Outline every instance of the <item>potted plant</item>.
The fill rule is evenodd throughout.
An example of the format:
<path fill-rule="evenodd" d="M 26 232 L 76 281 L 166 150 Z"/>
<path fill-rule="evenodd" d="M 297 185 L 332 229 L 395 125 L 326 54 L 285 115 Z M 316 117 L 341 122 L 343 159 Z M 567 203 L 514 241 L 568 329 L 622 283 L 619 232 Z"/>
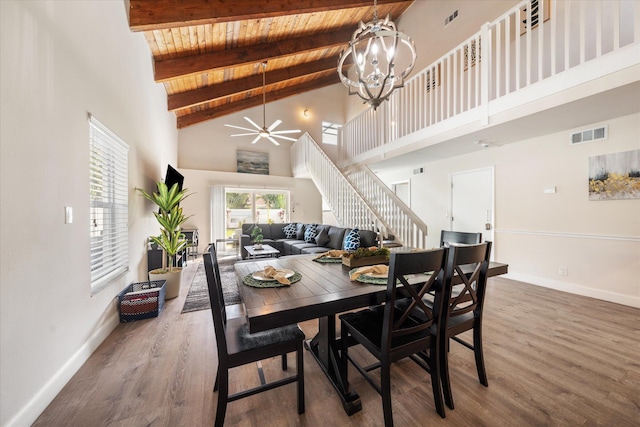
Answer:
<path fill-rule="evenodd" d="M 262 248 L 262 242 L 264 238 L 262 233 L 262 229 L 256 224 L 252 229 L 251 234 L 252 239 L 254 243 L 254 249 L 259 250 L 263 249 Z"/>
<path fill-rule="evenodd" d="M 189 217 L 185 217 L 179 203 L 188 196 L 187 189 L 179 190 L 178 184 L 174 184 L 169 190 L 164 182 L 157 181 L 157 192 L 150 194 L 142 189 L 137 189 L 141 195 L 159 207 L 158 212 L 153 212 L 160 226 L 161 235 L 151 236 L 150 240 L 163 250 L 166 256 L 163 262 L 163 268 L 149 271 L 149 280 L 166 280 L 166 299 L 178 297 L 180 291 L 182 268 L 174 265 L 177 254 L 185 249 L 188 243 L 180 228 Z"/>

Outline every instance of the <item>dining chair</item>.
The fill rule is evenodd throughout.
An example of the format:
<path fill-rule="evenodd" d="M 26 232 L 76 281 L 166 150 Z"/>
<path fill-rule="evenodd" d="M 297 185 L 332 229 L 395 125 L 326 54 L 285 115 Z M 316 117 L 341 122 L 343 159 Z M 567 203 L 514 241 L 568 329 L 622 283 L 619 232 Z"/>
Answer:
<path fill-rule="evenodd" d="M 456 231 L 442 230 L 441 233 L 440 243 L 440 247 L 447 246 L 451 243 L 470 244 L 478 244 L 482 242 L 482 233 L 478 232 L 464 232 Z"/>
<path fill-rule="evenodd" d="M 483 386 L 488 387 L 488 383 L 484 361 L 482 339 L 482 325 L 484 301 L 486 292 L 487 274 L 491 251 L 492 242 L 488 241 L 480 244 L 466 246 L 452 246 L 449 250 L 446 270 L 451 279 L 444 281 L 445 285 L 443 291 L 445 303 L 444 315 L 442 316 L 440 328 L 441 345 L 440 366 L 442 370 L 441 376 L 444 398 L 447 405 L 450 409 L 454 409 L 448 363 L 449 343 L 451 339 L 474 351 L 475 360 L 479 381 Z M 473 331 L 473 344 L 461 339 L 458 335 L 469 330 Z M 458 285 L 450 285 L 456 282 L 456 278 L 462 282 Z"/>
<path fill-rule="evenodd" d="M 217 346 L 218 360 L 218 366 L 214 388 L 218 393 L 218 397 L 215 426 L 219 427 L 223 426 L 226 413 L 227 403 L 279 387 L 290 383 L 297 382 L 297 398 L 298 414 L 305 413 L 303 356 L 303 343 L 305 336 L 297 325 L 291 325 L 257 333 L 249 333 L 248 325 L 245 317 L 227 318 L 222 297 L 222 291 L 218 266 L 210 252 L 203 255 Z M 283 370 L 287 370 L 285 363 L 287 353 L 296 351 L 296 375 L 267 383 L 261 374 L 260 379 L 261 385 L 229 395 L 229 369 L 277 356 L 283 355 Z"/>
<path fill-rule="evenodd" d="M 444 301 L 442 293 L 437 292 L 434 307 L 428 307 L 422 300 L 424 294 L 435 288 L 445 288 L 437 282 L 447 279 L 444 274 L 448 249 L 440 248 L 427 251 L 399 253 L 392 253 L 390 258 L 385 300 L 384 305 L 376 306 L 360 311 L 341 315 L 341 349 L 340 370 L 345 392 L 349 393 L 348 370 L 349 360 L 382 397 L 385 426 L 393 426 L 390 368 L 393 362 L 409 357 L 421 367 L 430 373 L 435 405 L 439 416 L 446 417 L 440 383 L 439 346 L 442 341 L 438 339 L 436 326 L 443 312 Z M 356 344 L 361 344 L 379 361 L 363 368 L 349 353 L 349 347 Z M 373 380 L 368 372 L 380 368 L 380 384 Z M 403 310 L 394 306 L 397 298 L 408 302 Z M 411 314 L 414 310 L 422 312 L 424 317 L 419 322 Z"/>

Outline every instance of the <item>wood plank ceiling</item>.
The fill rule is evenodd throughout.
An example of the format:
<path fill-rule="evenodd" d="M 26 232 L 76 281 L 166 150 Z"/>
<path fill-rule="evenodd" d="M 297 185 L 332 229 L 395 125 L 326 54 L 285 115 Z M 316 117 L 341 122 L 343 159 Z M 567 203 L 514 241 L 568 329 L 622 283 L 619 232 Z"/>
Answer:
<path fill-rule="evenodd" d="M 266 84 L 266 103 L 272 101 L 340 82 L 336 71 L 339 55 L 348 43 L 359 22 L 372 20 L 374 11 L 372 0 L 129 0 L 129 23 L 131 31 L 143 31 L 153 57 L 155 81 L 164 83 L 168 98 L 168 109 L 176 113 L 178 129 L 262 104 L 262 62 L 267 61 Z M 388 13 L 394 21 L 410 6 L 413 0 L 378 0 L 378 16 L 383 19 Z"/>

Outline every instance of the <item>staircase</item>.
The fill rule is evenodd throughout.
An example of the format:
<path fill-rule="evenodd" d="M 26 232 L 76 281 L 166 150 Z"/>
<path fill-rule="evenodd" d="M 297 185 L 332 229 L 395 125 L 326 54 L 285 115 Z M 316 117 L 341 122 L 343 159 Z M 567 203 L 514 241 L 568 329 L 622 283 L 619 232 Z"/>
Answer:
<path fill-rule="evenodd" d="M 295 178 L 310 178 L 314 183 L 333 212 L 340 225 L 344 227 L 355 227 L 377 231 L 384 237 L 393 235 L 397 243 L 404 246 L 425 247 L 426 243 L 427 227 L 397 196 L 366 167 L 359 168 L 347 177 L 331 160 L 307 132 L 291 146 L 292 171 Z"/>

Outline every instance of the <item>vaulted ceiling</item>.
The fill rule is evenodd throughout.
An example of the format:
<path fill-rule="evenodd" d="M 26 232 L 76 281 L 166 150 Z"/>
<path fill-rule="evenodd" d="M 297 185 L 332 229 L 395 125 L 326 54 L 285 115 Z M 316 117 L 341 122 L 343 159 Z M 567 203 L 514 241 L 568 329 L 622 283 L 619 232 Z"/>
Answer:
<path fill-rule="evenodd" d="M 143 31 L 153 57 L 155 81 L 163 83 L 167 93 L 169 110 L 176 113 L 177 127 L 181 128 L 262 104 L 263 94 L 261 63 L 267 61 L 266 82 L 266 103 L 272 101 L 338 83 L 337 64 L 340 53 L 347 45 L 359 21 L 371 21 L 374 13 L 373 0 L 137 0 L 129 0 L 129 23 L 131 31 Z M 394 21 L 412 4 L 413 0 L 378 0 L 377 13 L 383 19 L 388 13 Z"/>

